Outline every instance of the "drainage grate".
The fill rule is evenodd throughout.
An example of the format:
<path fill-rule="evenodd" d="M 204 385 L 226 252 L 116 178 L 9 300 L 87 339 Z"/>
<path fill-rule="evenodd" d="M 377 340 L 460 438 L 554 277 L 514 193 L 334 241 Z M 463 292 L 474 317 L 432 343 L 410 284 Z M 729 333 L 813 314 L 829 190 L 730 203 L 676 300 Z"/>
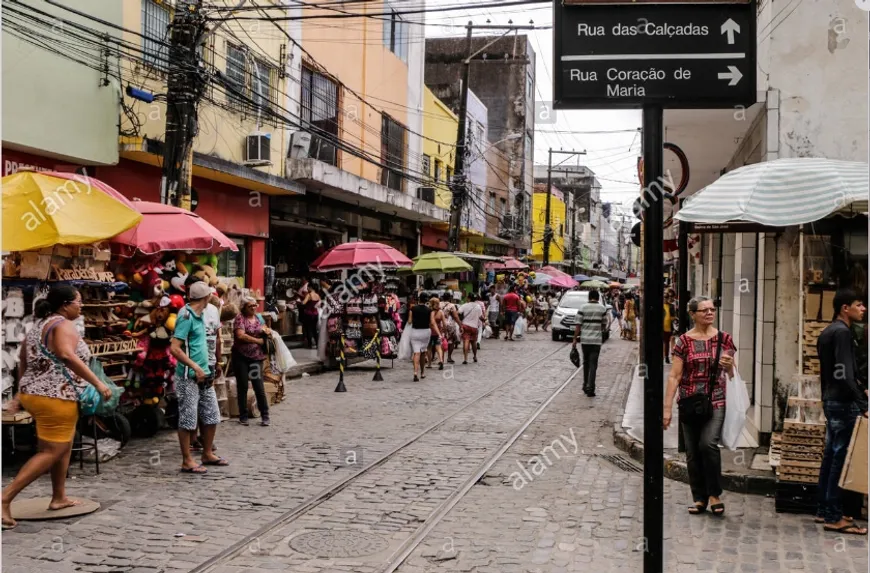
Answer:
<path fill-rule="evenodd" d="M 632 473 L 643 473 L 643 467 L 634 462 L 633 460 L 622 455 L 616 454 L 594 454 L 595 457 L 603 459 L 607 461 L 624 471 Z"/>

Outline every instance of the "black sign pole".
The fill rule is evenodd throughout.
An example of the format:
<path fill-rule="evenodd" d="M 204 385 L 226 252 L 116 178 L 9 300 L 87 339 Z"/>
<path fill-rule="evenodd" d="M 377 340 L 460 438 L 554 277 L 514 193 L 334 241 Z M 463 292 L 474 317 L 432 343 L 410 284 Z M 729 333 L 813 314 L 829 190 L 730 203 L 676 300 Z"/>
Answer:
<path fill-rule="evenodd" d="M 641 325 L 645 362 L 641 367 L 645 374 L 644 397 L 644 535 L 645 540 L 644 573 L 663 573 L 663 405 L 664 401 L 662 337 L 663 311 L 663 133 L 663 108 L 659 105 L 643 106 L 643 197 L 647 206 L 644 210 L 643 241 L 644 255 L 642 318 Z"/>
<path fill-rule="evenodd" d="M 688 288 L 689 256 L 688 252 L 689 228 L 689 224 L 680 220 L 678 229 L 679 267 L 679 278 L 677 294 L 677 314 L 679 322 L 679 334 L 686 333 L 689 329 L 688 309 L 687 305 L 690 295 Z M 682 207 L 684 200 L 680 200 L 680 207 Z"/>

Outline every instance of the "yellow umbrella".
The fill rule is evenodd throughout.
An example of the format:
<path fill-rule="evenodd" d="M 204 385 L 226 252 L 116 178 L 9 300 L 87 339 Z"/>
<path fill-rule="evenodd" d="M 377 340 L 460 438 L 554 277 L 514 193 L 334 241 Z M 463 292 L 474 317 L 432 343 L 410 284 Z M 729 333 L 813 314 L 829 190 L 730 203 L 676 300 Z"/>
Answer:
<path fill-rule="evenodd" d="M 69 245 L 94 243 L 113 237 L 135 226 L 142 220 L 142 216 L 125 197 L 109 186 L 95 179 L 71 173 L 22 171 L 2 178 L 2 251 L 28 251 L 63 244 Z"/>

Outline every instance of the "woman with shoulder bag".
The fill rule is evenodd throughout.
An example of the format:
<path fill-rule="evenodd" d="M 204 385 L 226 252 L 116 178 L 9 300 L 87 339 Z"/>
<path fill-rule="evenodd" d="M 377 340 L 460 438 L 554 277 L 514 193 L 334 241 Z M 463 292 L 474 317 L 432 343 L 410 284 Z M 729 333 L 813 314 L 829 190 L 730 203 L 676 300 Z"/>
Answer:
<path fill-rule="evenodd" d="M 703 514 L 709 506 L 714 516 L 724 515 L 725 507 L 721 500 L 721 458 L 719 444 L 725 416 L 726 392 L 726 376 L 733 376 L 735 348 L 731 335 L 713 328 L 715 305 L 709 297 L 699 296 L 688 302 L 688 309 L 694 321 L 694 328 L 679 337 L 674 346 L 671 367 L 666 391 L 663 415 L 664 430 L 670 427 L 674 400 L 679 390 L 678 408 L 679 419 L 686 445 L 688 474 L 694 503 L 689 509 L 689 514 Z"/>
<path fill-rule="evenodd" d="M 81 504 L 66 497 L 65 483 L 79 412 L 78 406 L 79 394 L 91 383 L 106 401 L 112 397 L 112 392 L 89 368 L 90 350 L 77 331 L 73 321 L 81 315 L 82 295 L 73 287 L 62 283 L 52 287 L 47 296 L 35 305 L 34 314 L 38 320 L 21 344 L 19 371 L 19 393 L 11 409 L 16 410 L 19 404 L 35 418 L 39 452 L 27 461 L 15 478 L 2 492 L 2 529 L 11 529 L 17 525 L 11 514 L 11 502 L 22 490 L 42 475 L 51 472 L 52 496 L 48 509 L 57 510 Z"/>
<path fill-rule="evenodd" d="M 263 362 L 266 358 L 265 352 L 267 337 L 271 335 L 271 330 L 263 324 L 257 314 L 258 302 L 252 297 L 246 297 L 242 302 L 241 312 L 233 321 L 234 343 L 232 349 L 232 359 L 233 371 L 236 378 L 239 421 L 240 425 L 249 425 L 247 406 L 247 398 L 249 381 L 253 388 L 261 415 L 261 426 L 270 426 L 268 399 L 265 392 L 263 377 Z"/>

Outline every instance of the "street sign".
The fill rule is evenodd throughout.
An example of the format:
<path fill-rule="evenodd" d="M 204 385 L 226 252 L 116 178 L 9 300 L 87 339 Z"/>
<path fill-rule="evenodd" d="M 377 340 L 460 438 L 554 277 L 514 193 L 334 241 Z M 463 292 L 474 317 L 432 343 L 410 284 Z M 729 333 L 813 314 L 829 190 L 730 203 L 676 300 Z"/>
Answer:
<path fill-rule="evenodd" d="M 626 4 L 571 4 L 555 0 L 555 94 L 554 109 L 610 108 L 637 108 L 649 103 L 669 108 L 722 108 L 756 103 L 756 24 L 754 3 Z"/>

